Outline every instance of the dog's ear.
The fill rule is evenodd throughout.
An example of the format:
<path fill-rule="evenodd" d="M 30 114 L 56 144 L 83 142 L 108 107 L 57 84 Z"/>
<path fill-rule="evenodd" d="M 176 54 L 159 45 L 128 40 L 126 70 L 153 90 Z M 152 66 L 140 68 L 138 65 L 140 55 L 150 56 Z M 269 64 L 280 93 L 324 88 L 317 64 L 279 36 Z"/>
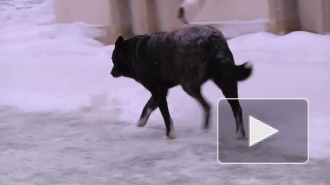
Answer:
<path fill-rule="evenodd" d="M 123 37 L 121 36 L 120 35 L 117 39 L 116 43 L 115 41 L 115 46 L 120 48 L 121 47 L 124 45 L 124 41 L 125 42 Z"/>

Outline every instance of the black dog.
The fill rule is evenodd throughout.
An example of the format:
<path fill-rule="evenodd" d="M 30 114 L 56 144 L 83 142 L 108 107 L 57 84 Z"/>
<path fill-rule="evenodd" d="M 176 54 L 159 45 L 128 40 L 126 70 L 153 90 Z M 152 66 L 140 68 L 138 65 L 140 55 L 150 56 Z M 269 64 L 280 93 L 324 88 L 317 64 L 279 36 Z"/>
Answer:
<path fill-rule="evenodd" d="M 252 67 L 247 63 L 237 66 L 235 65 L 233 56 L 223 35 L 219 30 L 211 26 L 199 26 L 195 27 L 188 27 L 179 29 L 173 32 L 161 32 L 150 35 L 141 35 L 125 40 L 120 35 L 115 44 L 115 48 L 112 55 L 113 65 L 111 73 L 112 77 L 118 77 L 123 76 L 132 78 L 143 85 L 152 95 L 143 110 L 137 126 L 141 127 L 145 125 L 152 111 L 159 107 L 165 122 L 166 128 L 166 135 L 170 138 L 175 138 L 173 125 L 168 108 L 166 97 L 169 88 L 176 86 L 180 84 L 185 92 L 197 100 L 203 107 L 205 112 L 204 127 L 208 129 L 209 123 L 210 111 L 210 107 L 201 94 L 201 85 L 209 79 L 213 80 L 217 86 L 221 89 L 226 98 L 238 98 L 237 82 L 248 78 L 252 71 Z M 236 122 L 237 139 L 243 139 L 245 135 L 242 118 L 242 110 L 238 100 L 228 100 L 234 114 Z"/>

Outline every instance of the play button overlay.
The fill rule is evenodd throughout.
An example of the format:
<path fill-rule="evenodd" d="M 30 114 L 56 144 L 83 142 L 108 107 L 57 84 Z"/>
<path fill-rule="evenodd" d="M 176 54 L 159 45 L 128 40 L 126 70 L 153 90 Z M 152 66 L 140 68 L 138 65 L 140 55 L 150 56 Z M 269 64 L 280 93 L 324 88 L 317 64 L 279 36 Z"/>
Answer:
<path fill-rule="evenodd" d="M 309 146 L 308 131 L 308 101 L 305 99 L 220 99 L 217 103 L 217 155 L 219 164 L 305 164 L 308 162 L 309 154 L 308 150 Z M 246 139 L 242 140 L 236 139 L 236 123 L 234 114 L 228 101 L 239 101 L 241 106 L 243 115 L 242 117 L 246 135 Z"/>
<path fill-rule="evenodd" d="M 252 116 L 250 116 L 249 119 L 249 125 L 250 123 L 249 131 L 250 135 L 249 142 L 249 146 L 252 146 L 265 139 L 277 133 L 278 131 L 278 130 L 268 125 L 257 119 Z"/>

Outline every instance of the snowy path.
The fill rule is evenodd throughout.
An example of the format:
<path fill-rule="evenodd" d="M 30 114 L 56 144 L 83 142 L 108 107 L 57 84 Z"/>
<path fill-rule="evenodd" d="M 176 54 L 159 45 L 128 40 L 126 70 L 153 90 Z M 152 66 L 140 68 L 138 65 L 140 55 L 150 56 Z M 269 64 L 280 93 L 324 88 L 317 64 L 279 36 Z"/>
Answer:
<path fill-rule="evenodd" d="M 323 160 L 311 160 L 309 164 L 303 165 L 219 165 L 216 161 L 216 152 L 215 133 L 206 133 L 202 134 L 196 129 L 179 129 L 180 138 L 169 141 L 160 136 L 164 132 L 162 127 L 150 126 L 143 129 L 136 129 L 134 125 L 110 118 L 115 112 L 109 114 L 108 119 L 94 119 L 96 115 L 76 113 L 58 114 L 54 112 L 48 113 L 25 113 L 11 107 L 1 107 L 0 118 L 1 122 L 0 127 L 0 184 L 6 185 L 59 184 L 97 184 L 102 185 L 113 184 L 253 184 L 327 184 L 330 180 L 328 174 L 330 162 Z"/>

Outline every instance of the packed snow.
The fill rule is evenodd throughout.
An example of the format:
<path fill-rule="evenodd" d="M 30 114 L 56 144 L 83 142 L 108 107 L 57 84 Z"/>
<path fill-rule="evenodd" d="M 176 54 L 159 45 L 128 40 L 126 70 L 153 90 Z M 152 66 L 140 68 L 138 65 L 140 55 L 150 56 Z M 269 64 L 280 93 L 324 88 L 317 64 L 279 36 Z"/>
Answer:
<path fill-rule="evenodd" d="M 0 2 L 0 155 L 0 184 L 131 184 L 136 181 L 145 184 L 201 184 L 266 184 L 327 184 L 330 179 L 326 172 L 329 168 L 330 146 L 330 116 L 327 112 L 330 108 L 328 97 L 330 93 L 330 36 L 303 32 L 295 32 L 282 36 L 278 36 L 263 32 L 241 36 L 228 41 L 238 65 L 248 60 L 253 63 L 254 72 L 251 78 L 239 84 L 239 97 L 244 98 L 308 98 L 310 107 L 309 117 L 310 127 L 310 162 L 306 165 L 221 165 L 216 162 L 216 101 L 223 96 L 220 90 L 210 81 L 203 86 L 203 93 L 212 105 L 212 129 L 206 133 L 201 130 L 202 108 L 178 86 L 170 90 L 168 98 L 169 109 L 176 129 L 177 139 L 169 141 L 165 140 L 165 132 L 163 120 L 158 109 L 153 113 L 145 128 L 136 128 L 135 124 L 139 117 L 143 107 L 150 96 L 149 92 L 133 80 L 125 78 L 111 78 L 110 71 L 112 67 L 111 57 L 113 45 L 105 46 L 92 38 L 104 33 L 85 23 L 57 24 L 54 17 L 51 0 L 16 0 Z"/>

